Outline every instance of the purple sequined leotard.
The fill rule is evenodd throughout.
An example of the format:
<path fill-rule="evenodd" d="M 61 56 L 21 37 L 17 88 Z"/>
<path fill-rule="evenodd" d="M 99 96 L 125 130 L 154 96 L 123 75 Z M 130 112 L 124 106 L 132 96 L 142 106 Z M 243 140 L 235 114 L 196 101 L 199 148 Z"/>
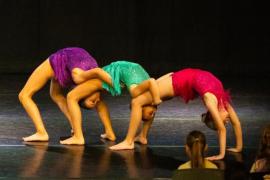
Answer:
<path fill-rule="evenodd" d="M 55 74 L 55 78 L 59 83 L 62 87 L 66 88 L 75 85 L 72 79 L 71 73 L 73 68 L 79 68 L 85 70 L 87 70 L 98 67 L 98 65 L 95 59 L 85 50 L 81 48 L 75 47 L 71 47 L 67 48 L 61 49 L 49 56 L 49 60 Z"/>

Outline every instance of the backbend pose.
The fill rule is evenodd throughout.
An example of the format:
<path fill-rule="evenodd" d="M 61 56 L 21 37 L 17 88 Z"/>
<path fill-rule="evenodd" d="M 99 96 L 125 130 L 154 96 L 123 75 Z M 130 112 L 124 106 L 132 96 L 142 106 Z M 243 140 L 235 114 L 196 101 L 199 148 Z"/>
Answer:
<path fill-rule="evenodd" d="M 218 134 L 220 149 L 219 154 L 208 158 L 210 160 L 216 160 L 224 158 L 226 146 L 226 130 L 225 125 L 229 120 L 232 124 L 234 129 L 236 140 L 236 147 L 227 149 L 234 152 L 242 152 L 242 131 L 240 122 L 238 117 L 232 106 L 230 104 L 230 98 L 227 92 L 224 91 L 222 83 L 212 74 L 209 72 L 198 69 L 187 68 L 174 73 L 167 74 L 157 79 L 160 95 L 160 99 L 165 100 L 170 99 L 176 96 L 182 97 L 186 103 L 190 100 L 194 99 L 198 94 L 201 98 L 208 111 L 202 115 L 205 123 L 209 128 L 216 129 Z M 142 110 L 142 107 L 151 103 L 153 99 L 149 93 L 145 93 L 133 99 L 132 98 L 132 103 L 130 123 L 127 135 L 124 141 L 109 148 L 113 150 L 134 149 L 134 140 L 139 140 L 140 142 L 146 139 L 145 135 L 141 134 L 135 138 L 136 132 L 140 123 Z M 150 127 L 145 126 L 143 131 L 148 131 Z"/>
<path fill-rule="evenodd" d="M 29 116 L 32 120 L 34 124 L 36 129 L 36 133 L 28 137 L 23 138 L 24 141 L 48 141 L 49 137 L 44 125 L 38 108 L 36 104 L 32 99 L 32 96 L 44 86 L 47 82 L 47 81 L 51 80 L 50 89 L 50 95 L 53 101 L 58 105 L 60 109 L 68 119 L 71 125 L 71 119 L 67 105 L 66 99 L 62 92 L 62 89 L 75 86 L 78 82 L 74 80 L 78 73 L 84 70 L 97 69 L 98 65 L 96 61 L 88 52 L 81 48 L 75 47 L 70 47 L 59 50 L 53 54 L 40 65 L 36 68 L 27 81 L 25 85 L 19 94 L 19 99 L 24 108 Z M 101 101 L 97 107 L 99 113 L 102 121 L 110 121 L 110 120 L 106 113 L 106 105 Z"/>
<path fill-rule="evenodd" d="M 103 90 L 110 92 L 113 96 L 120 95 L 122 91 L 121 88 L 126 85 L 130 93 L 133 98 L 145 92 L 149 91 L 151 94 L 151 99 L 155 99 L 153 104 L 157 104 L 161 102 L 159 97 L 158 88 L 156 83 L 154 79 L 150 77 L 146 71 L 138 64 L 130 62 L 124 61 L 116 61 L 104 67 L 99 72 L 90 70 L 85 72 L 81 71 L 76 77 L 76 81 L 81 82 L 85 81 L 87 79 L 91 79 L 86 82 L 79 85 L 71 92 L 67 96 L 67 102 L 73 125 L 74 132 L 74 136 L 59 143 L 64 144 L 85 144 L 83 135 L 82 128 L 81 112 L 78 104 L 83 98 L 83 104 L 87 106 L 88 99 L 86 98 L 96 92 Z M 106 138 L 107 134 L 102 138 Z M 154 116 L 151 112 L 151 117 Z M 98 77 L 95 79 L 91 78 Z M 104 83 L 109 81 L 109 83 Z M 148 124 L 151 125 L 149 121 Z"/>

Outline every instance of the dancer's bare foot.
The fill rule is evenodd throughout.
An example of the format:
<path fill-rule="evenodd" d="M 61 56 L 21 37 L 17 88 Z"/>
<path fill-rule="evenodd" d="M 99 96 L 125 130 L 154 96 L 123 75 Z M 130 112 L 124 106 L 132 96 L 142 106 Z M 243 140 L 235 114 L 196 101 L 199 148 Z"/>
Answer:
<path fill-rule="evenodd" d="M 84 145 L 85 143 L 84 138 L 78 138 L 74 136 L 65 140 L 59 142 L 62 144 L 67 145 Z"/>
<path fill-rule="evenodd" d="M 47 133 L 36 133 L 30 136 L 21 138 L 24 139 L 22 140 L 26 142 L 37 141 L 48 141 L 49 139 L 49 137 Z"/>
<path fill-rule="evenodd" d="M 131 144 L 126 141 L 124 141 L 116 145 L 110 147 L 111 150 L 127 150 L 134 149 L 134 142 L 131 143 Z"/>
<path fill-rule="evenodd" d="M 146 138 L 139 136 L 137 136 L 134 141 L 141 144 L 146 145 L 148 142 Z"/>
<path fill-rule="evenodd" d="M 102 139 L 106 139 L 111 141 L 115 141 L 116 139 L 115 135 L 113 134 L 107 133 L 103 133 L 105 134 L 101 134 L 100 136 Z"/>

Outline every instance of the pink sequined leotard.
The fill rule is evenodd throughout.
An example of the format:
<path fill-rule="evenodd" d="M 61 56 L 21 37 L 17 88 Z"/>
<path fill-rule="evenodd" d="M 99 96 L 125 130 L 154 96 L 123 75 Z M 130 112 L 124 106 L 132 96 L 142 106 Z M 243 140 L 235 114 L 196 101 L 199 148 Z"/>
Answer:
<path fill-rule="evenodd" d="M 209 92 L 215 95 L 218 101 L 218 106 L 221 107 L 225 107 L 226 104 L 230 102 L 230 98 L 229 93 L 225 91 L 222 84 L 219 79 L 217 79 L 214 75 L 209 72 L 203 70 L 197 69 L 188 68 L 179 71 L 172 74 L 172 82 L 175 96 L 181 96 L 187 104 L 189 100 L 191 100 L 195 98 L 197 94 L 202 97 L 205 93 Z"/>

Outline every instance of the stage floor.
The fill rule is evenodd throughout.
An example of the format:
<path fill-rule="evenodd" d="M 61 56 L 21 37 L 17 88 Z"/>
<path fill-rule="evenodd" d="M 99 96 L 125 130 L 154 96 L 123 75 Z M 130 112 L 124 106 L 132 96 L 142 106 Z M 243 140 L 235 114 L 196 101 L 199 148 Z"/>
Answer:
<path fill-rule="evenodd" d="M 35 177 L 50 178 L 95 178 L 118 179 L 139 178 L 137 179 L 171 178 L 174 172 L 180 164 L 187 160 L 183 147 L 169 146 L 153 146 L 137 145 L 135 150 L 117 151 L 112 151 L 107 148 L 113 143 L 108 142 L 104 142 L 104 145 L 78 146 L 69 146 L 51 145 L 47 143 L 30 143 L 23 145 L 18 145 L 10 146 L 6 145 L 0 147 L 0 177 L 6 177 L 11 178 L 18 177 L 31 178 Z M 228 153 L 223 161 L 215 161 L 219 168 L 224 169 L 227 179 L 236 179 L 247 178 L 249 169 L 253 161 L 255 153 L 254 149 L 245 149 L 243 153 Z M 211 147 L 209 153 L 216 153 L 219 149 Z"/>
<path fill-rule="evenodd" d="M 174 170 L 182 163 L 187 160 L 183 147 L 186 135 L 191 131 L 196 129 L 205 132 L 209 146 L 209 154 L 218 153 L 216 133 L 206 128 L 204 124 L 200 122 L 200 114 L 206 111 L 200 99 L 196 99 L 187 105 L 177 98 L 163 103 L 159 106 L 158 111 L 149 135 L 149 146 L 136 145 L 136 150 L 113 152 L 108 149 L 112 142 L 102 141 L 99 137 L 104 130 L 95 111 L 83 110 L 83 124 L 86 146 L 63 146 L 59 144 L 60 137 L 69 135 L 70 127 L 64 117 L 50 99 L 48 85 L 34 97 L 40 108 L 50 139 L 49 143 L 33 143 L 23 144 L 21 138 L 34 132 L 34 127 L 21 106 L 17 98 L 18 93 L 26 81 L 27 76 L 2 74 L 0 81 L 0 105 L 1 109 L 0 116 L 0 177 L 26 177 L 91 178 L 170 178 Z M 240 118 L 242 124 L 244 141 L 244 150 L 242 154 L 227 154 L 224 161 L 215 162 L 220 168 L 224 169 L 227 179 L 240 175 L 247 177 L 258 147 L 261 130 L 269 122 L 270 112 L 270 86 L 267 79 L 245 78 L 223 78 L 224 86 L 230 88 L 234 106 Z M 127 131 L 129 120 L 129 95 L 125 92 L 123 96 L 113 97 L 105 94 L 104 98 L 109 106 L 113 127 L 117 136 L 117 143 L 124 138 Z M 233 129 L 228 125 L 227 142 L 228 146 L 234 145 Z"/>

